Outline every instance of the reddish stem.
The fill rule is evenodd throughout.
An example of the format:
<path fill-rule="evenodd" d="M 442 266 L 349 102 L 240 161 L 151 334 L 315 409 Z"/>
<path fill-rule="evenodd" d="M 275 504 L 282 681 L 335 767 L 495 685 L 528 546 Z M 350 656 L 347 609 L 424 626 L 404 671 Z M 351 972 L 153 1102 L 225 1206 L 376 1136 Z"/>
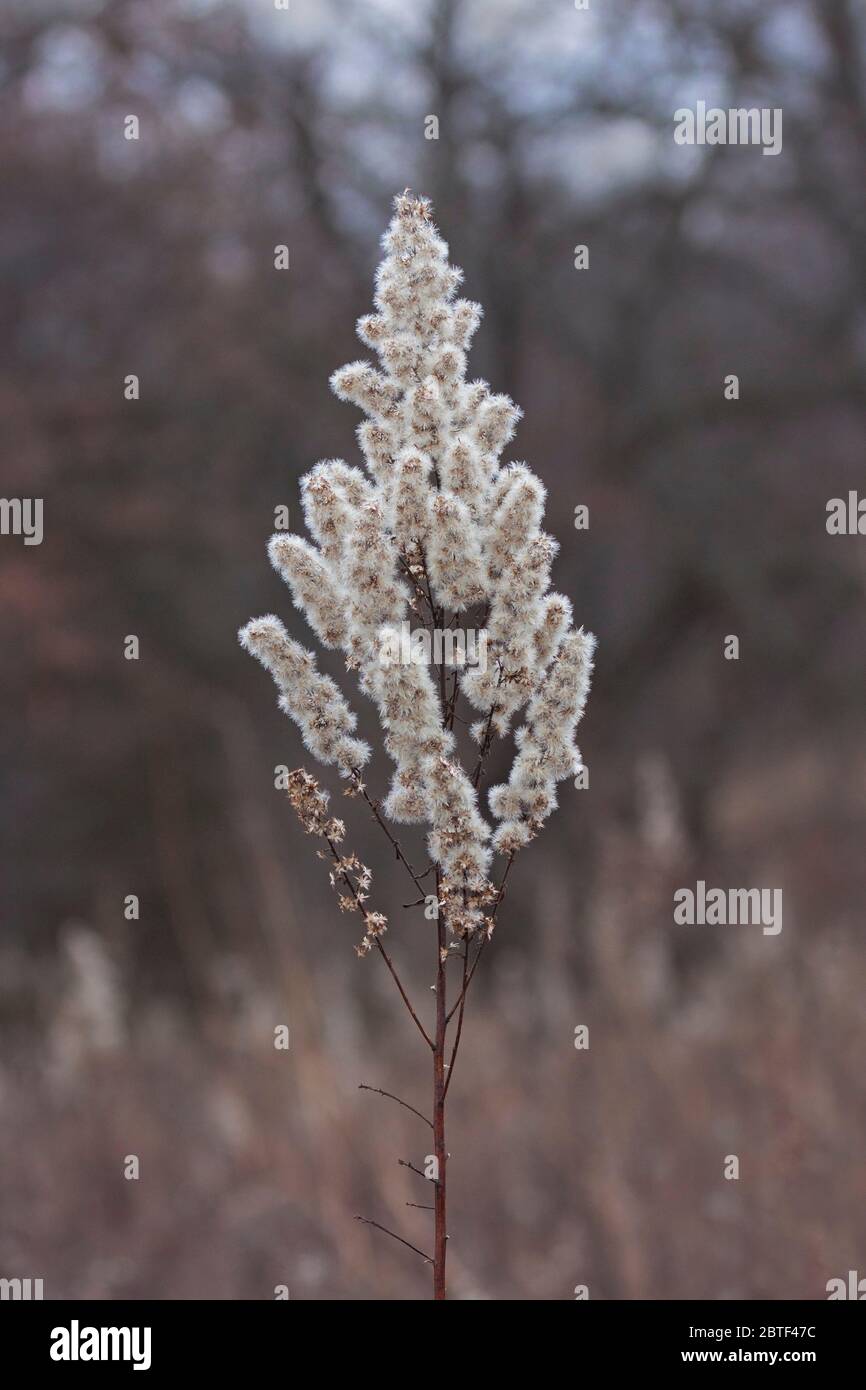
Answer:
<path fill-rule="evenodd" d="M 445 1091 L 445 1054 L 447 1021 L 446 1014 L 445 927 L 441 911 L 437 917 L 436 1024 L 433 1057 L 433 1118 L 434 1152 L 437 1170 L 437 1180 L 434 1199 L 434 1253 L 433 1294 L 434 1300 L 444 1300 L 446 1296 L 446 1280 L 445 1275 L 447 1240 L 446 1202 Z M 437 868 L 436 884 L 438 898 L 440 876 Z"/>

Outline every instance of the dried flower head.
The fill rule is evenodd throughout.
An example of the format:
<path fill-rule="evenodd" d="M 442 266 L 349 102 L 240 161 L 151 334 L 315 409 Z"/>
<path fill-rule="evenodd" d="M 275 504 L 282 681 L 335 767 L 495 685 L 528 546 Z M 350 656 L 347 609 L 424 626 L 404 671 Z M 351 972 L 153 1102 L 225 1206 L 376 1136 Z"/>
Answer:
<path fill-rule="evenodd" d="M 379 361 L 355 360 L 332 374 L 334 394 L 365 412 L 357 434 L 367 472 L 332 458 L 316 465 L 300 484 L 309 539 L 280 533 L 270 540 L 269 556 L 323 647 L 339 649 L 377 709 L 385 748 L 396 766 L 381 814 L 395 823 L 427 824 L 429 852 L 440 872 L 443 906 L 451 931 L 460 937 L 484 927 L 493 851 L 511 856 L 531 840 L 556 804 L 555 786 L 580 764 L 572 736 L 586 701 L 595 639 L 572 628 L 571 602 L 549 588 L 557 544 L 542 528 L 546 490 L 524 462 L 499 463 L 520 419 L 520 409 L 481 380 L 466 380 L 466 353 L 481 319 L 480 306 L 458 296 L 462 273 L 448 262 L 448 248 L 432 222 L 429 201 L 407 193 L 398 196 L 376 279 L 375 311 L 358 320 L 358 335 Z M 245 626 L 240 640 L 272 672 L 280 691 L 280 705 L 298 725 L 308 749 L 323 763 L 336 765 L 357 795 L 357 772 L 370 758 L 369 746 L 354 736 L 356 719 L 334 681 L 317 671 L 314 655 L 288 636 L 278 619 L 268 615 Z M 444 681 L 428 665 L 381 661 L 383 639 L 411 619 L 435 629 L 471 620 L 486 631 L 488 657 L 484 668 L 470 667 Z M 493 788 L 487 800 L 497 827 L 493 834 L 477 800 L 481 769 L 493 740 L 504 736 L 523 709 L 526 720 L 515 736 L 516 756 L 507 782 Z M 461 764 L 453 731 L 458 698 L 476 710 L 471 723 L 480 761 L 472 774 Z M 322 813 L 306 783 L 299 781 L 290 793 L 305 828 L 319 827 Z M 340 822 L 331 821 L 333 843 L 343 838 Z"/>

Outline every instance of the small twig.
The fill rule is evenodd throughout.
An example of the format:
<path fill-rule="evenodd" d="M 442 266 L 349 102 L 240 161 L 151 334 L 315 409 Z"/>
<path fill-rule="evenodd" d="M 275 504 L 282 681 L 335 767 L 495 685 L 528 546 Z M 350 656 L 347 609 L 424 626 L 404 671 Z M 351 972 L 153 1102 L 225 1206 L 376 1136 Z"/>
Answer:
<path fill-rule="evenodd" d="M 407 1201 L 404 1205 L 417 1209 L 434 1211 L 436 1207 L 429 1205 L 419 1204 Z"/>
<path fill-rule="evenodd" d="M 451 694 L 446 719 L 446 725 L 449 729 L 453 729 L 455 718 L 459 718 L 456 713 L 456 708 L 460 690 L 460 668 L 456 666 L 453 673 Z"/>
<path fill-rule="evenodd" d="M 418 1110 L 397 1096 L 384 1090 L 361 1083 L 357 1089 L 373 1092 L 382 1096 L 393 1100 L 414 1114 L 432 1129 L 432 1122 Z"/>
<path fill-rule="evenodd" d="M 481 956 L 489 938 L 485 936 L 482 941 L 472 966 L 466 978 L 461 992 L 447 1016 L 446 1022 L 450 1022 L 455 1012 L 462 1007 L 465 997 Z M 506 883 L 516 854 L 513 850 L 509 857 L 491 914 L 491 920 L 495 920 L 496 914 L 505 895 Z"/>
<path fill-rule="evenodd" d="M 369 807 L 377 822 L 383 830 L 395 851 L 396 856 L 405 866 L 419 892 L 424 893 L 421 878 L 431 871 L 427 869 L 424 874 L 420 876 L 415 872 L 389 828 L 380 814 L 378 804 L 370 797 L 357 769 L 352 769 L 352 776 L 358 789 Z"/>
<path fill-rule="evenodd" d="M 434 1045 L 419 1019 L 410 1001 L 389 955 L 383 946 L 379 934 L 372 934 L 373 940 L 393 978 L 406 1007 L 426 1043 L 433 1051 Z M 323 837 L 328 845 L 338 869 L 338 876 L 349 889 L 366 926 L 368 922 L 369 915 L 363 905 L 362 899 L 349 873 L 340 867 L 342 860 L 336 846 L 330 836 L 326 834 Z"/>
<path fill-rule="evenodd" d="M 377 947 L 398 988 L 400 994 L 415 1024 L 428 1046 L 433 1050 L 434 1045 L 419 1019 L 405 991 L 398 975 L 388 954 L 377 935 L 374 939 Z"/>
<path fill-rule="evenodd" d="M 433 600 L 425 552 L 423 545 L 419 541 L 418 546 L 424 573 L 424 579 L 426 587 L 426 594 L 434 629 L 436 625 L 436 608 Z"/>
<path fill-rule="evenodd" d="M 462 1011 L 468 989 L 488 939 L 486 935 L 482 940 L 471 968 L 467 973 L 465 967 L 468 956 L 468 945 L 467 949 L 467 956 L 464 960 L 464 979 L 461 992 L 447 1016 L 446 1022 L 450 1022 L 456 1012 L 460 1009 L 461 1013 L 460 1023 L 462 1023 Z M 458 1026 L 458 1037 L 459 1035 L 459 1024 Z"/>
<path fill-rule="evenodd" d="M 459 722 L 465 726 L 470 726 L 474 721 L 467 719 L 453 711 L 452 712 L 452 728 L 453 726 L 453 721 Z"/>
<path fill-rule="evenodd" d="M 462 1034 L 465 1006 L 465 1000 L 469 977 L 469 939 L 468 936 L 464 944 L 463 961 L 463 981 L 461 993 L 458 1002 L 453 1008 L 459 1007 L 459 1014 L 457 1028 L 448 1068 L 443 1097 L 447 1096 L 447 1092 L 452 1078 L 454 1066 Z M 446 1028 L 454 1011 L 454 1008 L 446 1017 Z M 479 959 L 484 946 L 483 940 L 475 962 Z"/>
<path fill-rule="evenodd" d="M 508 862 L 504 871 L 498 892 L 498 894 L 491 913 L 491 919 L 495 920 L 496 914 L 501 903 L 505 895 L 507 880 L 515 858 L 516 850 L 511 850 L 509 857 Z"/>
<path fill-rule="evenodd" d="M 448 675 L 443 653 L 443 658 L 439 665 L 440 701 L 442 716 L 442 725 L 446 730 L 449 726 L 448 720 L 449 714 L 448 683 Z M 440 631 L 444 631 L 445 623 L 445 611 L 444 607 L 439 610 L 438 623 Z"/>
<path fill-rule="evenodd" d="M 446 1096 L 454 1073 L 454 1068 L 463 1030 L 466 993 L 485 946 L 489 938 L 485 937 L 480 946 L 471 971 L 466 978 L 459 1002 L 459 1014 L 457 1028 L 448 1068 L 448 1074 L 445 1085 L 444 1096 Z"/>
<path fill-rule="evenodd" d="M 489 712 L 477 763 L 472 776 L 472 785 L 478 789 L 485 760 L 493 740 L 492 727 L 492 721 L 498 706 L 494 702 Z M 504 667 L 499 660 L 499 672 L 496 689 L 498 690 L 503 681 Z"/>
<path fill-rule="evenodd" d="M 400 564 L 404 570 L 410 581 L 417 596 L 427 602 L 427 596 L 419 584 L 417 578 L 402 553 L 398 556 Z M 423 617 L 419 612 L 418 616 Z"/>
<path fill-rule="evenodd" d="M 421 1170 L 416 1167 L 409 1161 L 398 1159 L 398 1165 L 406 1167 L 418 1175 L 424 1180 L 438 1186 L 438 1179 L 434 1178 L 430 1178 Z"/>
<path fill-rule="evenodd" d="M 373 1220 L 356 1215 L 355 1219 L 364 1224 L 366 1224 L 390 1236 L 417 1254 L 429 1264 L 433 1263 L 432 1257 L 428 1256 L 422 1251 L 392 1231 Z"/>

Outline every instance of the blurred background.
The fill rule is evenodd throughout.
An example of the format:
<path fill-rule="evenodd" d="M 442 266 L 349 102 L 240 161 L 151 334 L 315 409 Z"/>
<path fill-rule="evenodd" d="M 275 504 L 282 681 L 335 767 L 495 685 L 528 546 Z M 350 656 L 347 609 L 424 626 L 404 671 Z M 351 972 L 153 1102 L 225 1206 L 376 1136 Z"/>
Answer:
<path fill-rule="evenodd" d="M 0 539 L 0 776 L 0 1275 L 44 1278 L 47 1298 L 223 1298 L 380 1299 L 426 1298 L 430 1274 L 411 1252 L 352 1220 L 360 1213 L 428 1246 L 422 1183 L 396 1159 L 423 1164 L 428 1132 L 408 1113 L 357 1085 L 379 1086 L 426 1107 L 430 1066 L 379 959 L 354 957 L 357 923 L 339 914 L 324 871 L 272 777 L 305 757 L 295 728 L 278 713 L 270 680 L 237 646 L 236 628 L 251 615 L 275 610 L 302 636 L 300 621 L 264 552 L 280 504 L 300 530 L 297 479 L 324 456 L 357 462 L 356 413 L 329 394 L 328 373 L 354 356 L 392 197 L 406 186 L 429 195 L 470 297 L 486 306 L 470 367 L 526 411 L 513 446 L 549 487 L 548 526 L 562 542 L 554 579 L 599 641 L 598 671 L 580 738 L 591 788 L 562 787 L 560 812 L 515 866 L 495 937 L 477 974 L 449 1104 L 450 1296 L 460 1299 L 566 1299 L 583 1283 L 593 1298 L 824 1298 L 826 1280 L 866 1266 L 864 942 L 866 759 L 863 539 L 826 534 L 826 501 L 863 485 L 866 373 L 866 15 L 857 0 L 593 0 L 587 13 L 565 0 L 292 0 L 288 14 L 268 0 L 9 0 L 2 23 L 0 398 L 5 425 L 4 496 L 44 497 L 44 544 Z M 393 915 L 389 945 L 422 1002 L 432 980 L 432 948 L 385 845 L 357 802 L 342 802 L 351 844 L 374 870 L 374 905 Z M 672 112 L 697 102 L 783 108 L 783 151 L 675 145 Z M 673 926 L 673 891 L 701 878 L 711 885 L 782 887 L 785 928 Z M 381 795 L 389 770 L 380 752 L 368 782 Z M 123 660 L 125 635 L 140 637 L 140 661 Z M 279 1023 L 291 1026 L 290 1052 L 272 1046 Z M 740 401 L 724 400 L 726 374 L 740 376 Z M 274 270 L 276 244 L 289 245 L 291 270 Z M 740 661 L 723 660 L 726 635 L 740 637 Z M 123 399 L 127 374 L 140 376 L 140 400 Z M 140 920 L 124 920 L 126 895 L 140 896 Z M 126 115 L 140 117 L 140 140 L 123 139 Z M 728 1154 L 740 1157 L 740 1181 L 723 1179 Z M 590 1027 L 589 1051 L 573 1048 L 576 1025 Z M 573 529 L 577 504 L 590 507 L 589 530 Z M 141 1180 L 122 1177 L 135 1153 Z"/>

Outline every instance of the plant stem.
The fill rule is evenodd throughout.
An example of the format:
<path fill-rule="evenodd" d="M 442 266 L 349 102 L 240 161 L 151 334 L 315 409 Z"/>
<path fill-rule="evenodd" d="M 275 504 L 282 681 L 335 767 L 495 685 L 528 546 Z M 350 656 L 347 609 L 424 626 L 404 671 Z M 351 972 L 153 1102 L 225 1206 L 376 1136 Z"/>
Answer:
<path fill-rule="evenodd" d="M 434 1150 L 437 1166 L 437 1180 L 434 1199 L 434 1235 L 433 1294 L 434 1300 L 444 1300 L 446 1296 L 445 1270 L 447 1242 L 446 1202 L 445 1091 L 446 1001 L 445 926 L 441 912 L 437 917 L 436 1023 L 433 1056 L 433 1120 Z M 438 898 L 440 874 L 437 867 L 436 885 Z"/>

